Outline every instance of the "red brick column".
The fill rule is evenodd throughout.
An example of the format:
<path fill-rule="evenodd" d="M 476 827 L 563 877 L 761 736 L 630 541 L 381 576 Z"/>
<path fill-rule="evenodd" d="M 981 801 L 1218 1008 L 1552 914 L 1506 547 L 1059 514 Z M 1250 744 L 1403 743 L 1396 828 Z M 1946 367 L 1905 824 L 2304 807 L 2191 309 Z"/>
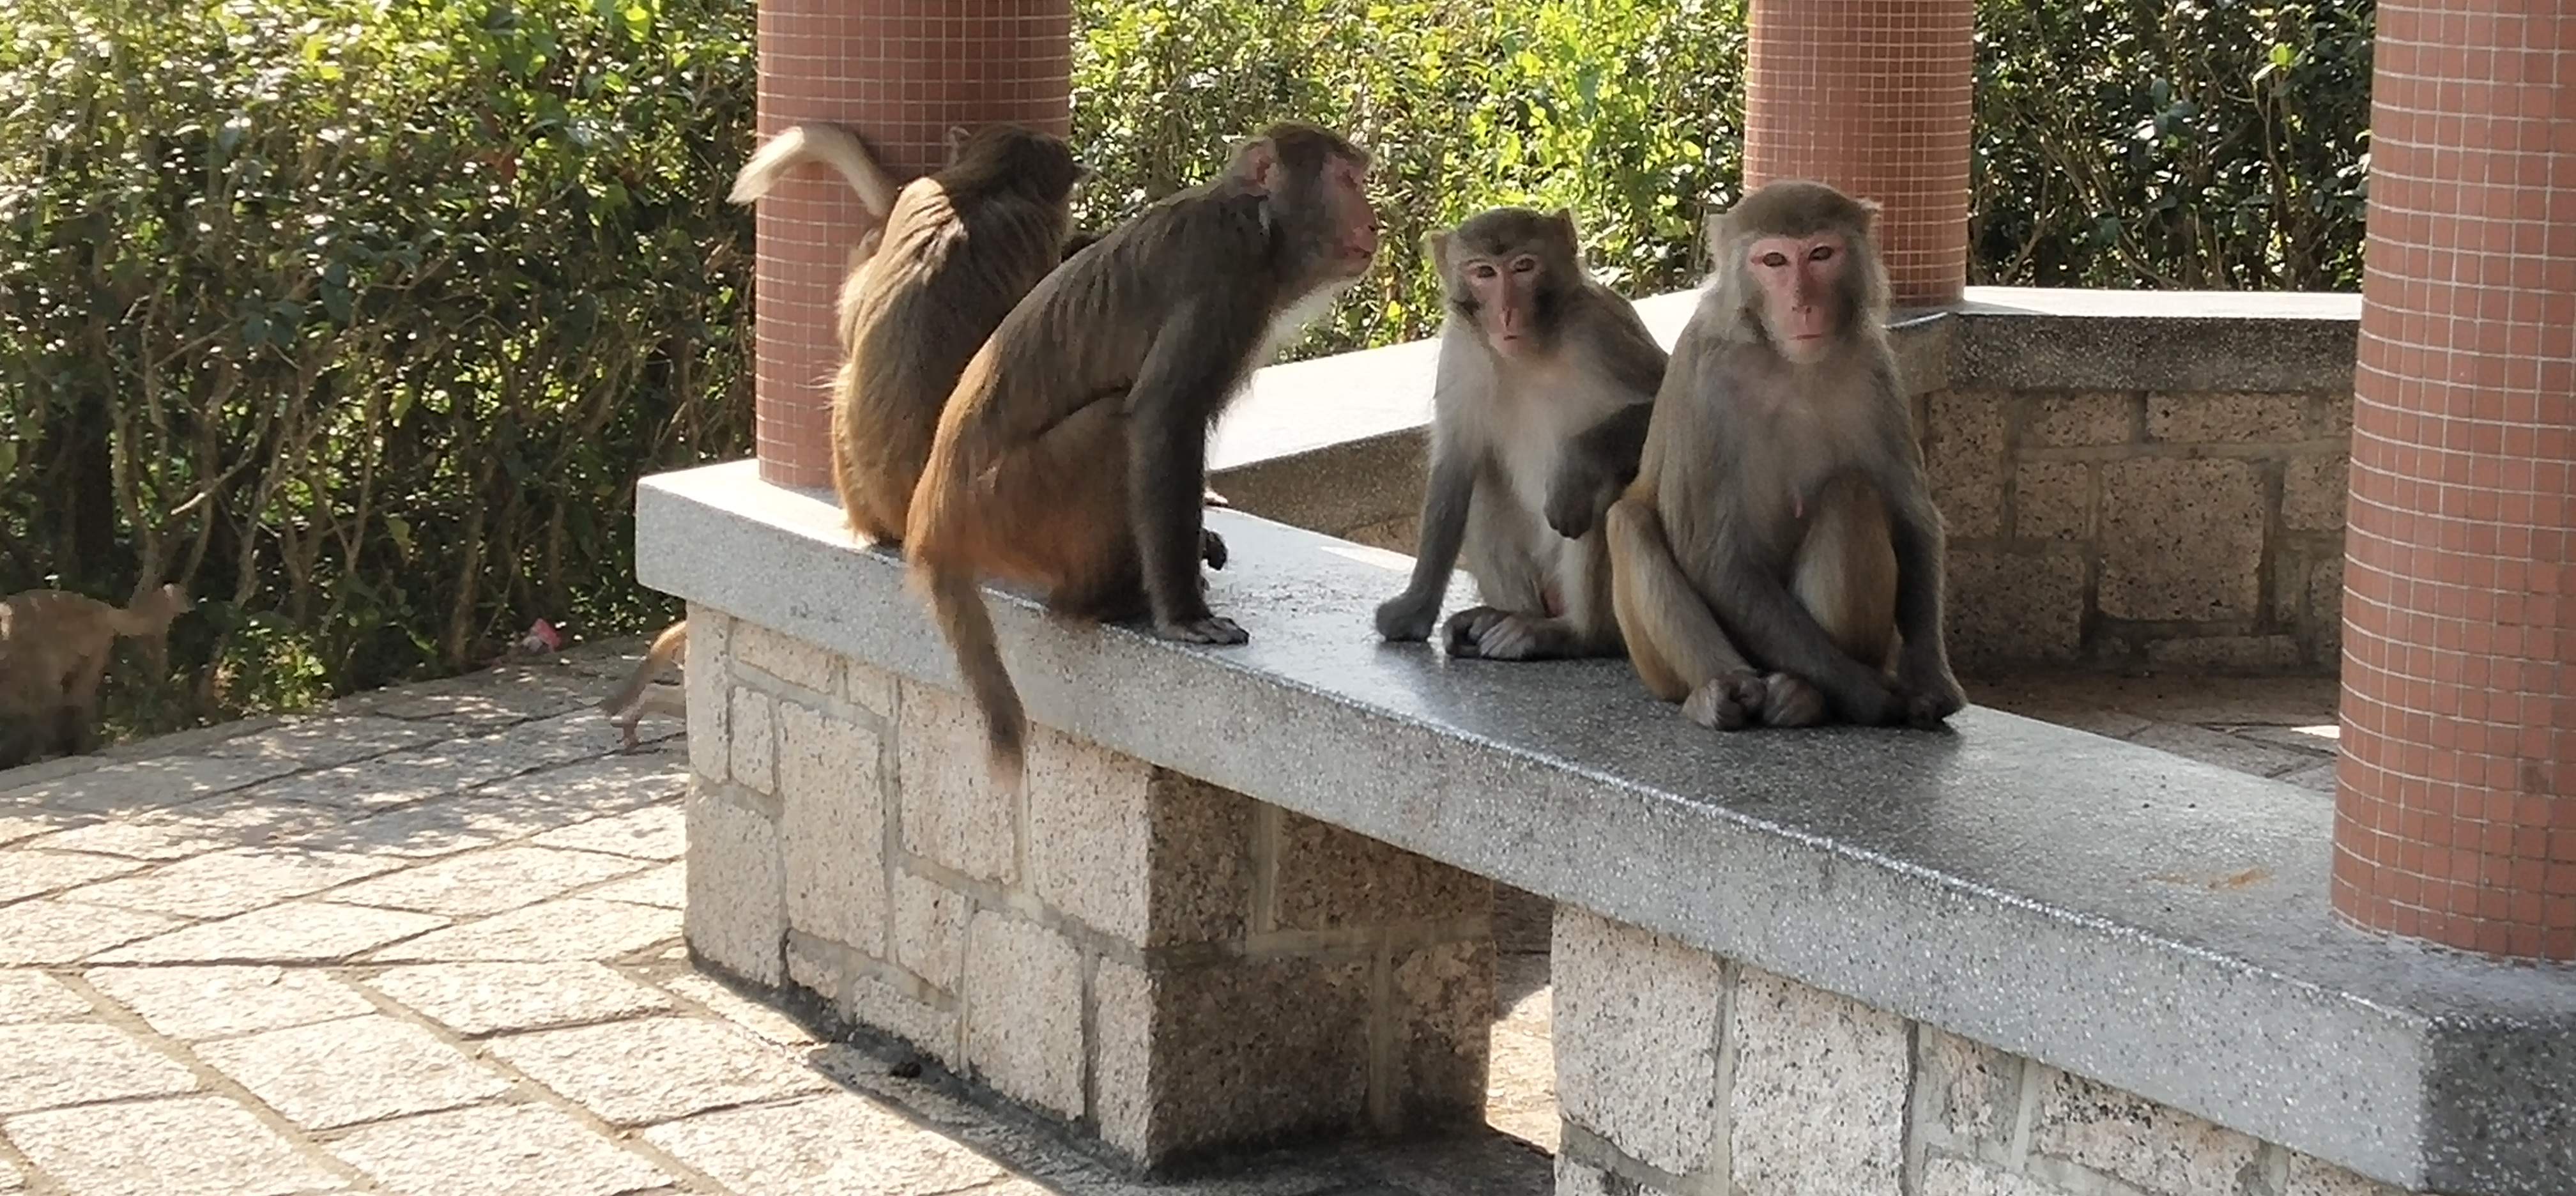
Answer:
<path fill-rule="evenodd" d="M 2370 204 L 2347 540 L 2341 755 L 2332 884 L 2333 907 L 2361 925 L 2460 948 L 2523 957 L 2576 960 L 2576 528 L 2576 70 L 2576 12 L 2540 5 L 2506 16 L 2497 4 L 2383 0 L 2377 11 Z"/>
<path fill-rule="evenodd" d="M 1068 134 L 1071 0 L 761 0 L 759 10 L 759 128 L 764 137 L 804 120 L 832 120 L 856 128 L 900 181 L 944 163 L 946 129 L 1007 120 Z M 853 244 L 866 225 L 850 189 L 826 170 L 802 169 L 761 202 L 757 216 L 757 452 L 760 477 L 776 485 L 828 486 L 828 383 L 839 353 L 831 308 Z"/>
<path fill-rule="evenodd" d="M 1883 207 L 1879 240 L 1895 299 L 1901 305 L 1934 305 L 1959 300 L 1966 280 L 1973 75 L 1974 0 L 1752 0 L 1748 66 L 1745 177 L 1747 189 L 1783 178 L 1815 179 L 1877 202 Z"/>

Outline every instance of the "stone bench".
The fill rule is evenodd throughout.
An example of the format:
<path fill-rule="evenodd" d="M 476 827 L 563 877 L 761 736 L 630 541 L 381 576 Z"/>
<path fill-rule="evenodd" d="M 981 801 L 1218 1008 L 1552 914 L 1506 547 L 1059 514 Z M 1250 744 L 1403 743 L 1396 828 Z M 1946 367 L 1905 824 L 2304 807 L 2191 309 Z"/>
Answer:
<path fill-rule="evenodd" d="M 2323 1196 L 2405 1189 L 2483 1196 L 2567 1191 L 2576 1172 L 2576 978 L 2430 953 L 2339 926 L 2327 909 L 2330 809 L 2292 787 L 1980 707 L 1943 734 L 1854 729 L 1713 736 L 1647 697 L 1621 661 L 1502 666 L 1376 642 L 1368 612 L 1404 582 L 1402 557 L 1231 511 L 1210 516 L 1234 549 L 1212 600 L 1252 632 L 1249 645 L 1216 650 L 1050 620 L 1025 599 L 990 595 L 1005 658 L 1039 725 L 1024 802 L 991 790 L 948 655 L 890 554 L 852 546 L 827 495 L 767 487 L 745 461 L 650 477 L 639 494 L 640 579 L 691 604 L 688 940 L 704 962 L 877 1031 L 1152 1168 L 1285 1137 L 1424 1132 L 1472 1116 L 1483 1095 L 1492 979 L 1490 880 L 1557 900 L 1554 1033 L 1564 1126 L 1559 1193 L 2004 1194 L 2198 1193 Z"/>

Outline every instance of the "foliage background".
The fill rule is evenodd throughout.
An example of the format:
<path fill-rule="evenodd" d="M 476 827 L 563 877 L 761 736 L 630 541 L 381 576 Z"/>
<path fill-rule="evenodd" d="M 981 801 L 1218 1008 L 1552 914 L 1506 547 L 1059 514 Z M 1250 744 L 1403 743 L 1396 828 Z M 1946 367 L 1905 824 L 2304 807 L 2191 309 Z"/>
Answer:
<path fill-rule="evenodd" d="M 720 198 L 748 148 L 754 96 L 751 0 L 0 0 L 0 594 L 43 584 L 120 597 L 167 576 L 201 597 L 171 639 L 179 686 L 155 687 L 120 669 L 110 705 L 118 727 L 158 729 L 473 667 L 542 615 L 585 637 L 635 632 L 673 615 L 675 604 L 632 583 L 631 489 L 639 473 L 749 452 L 750 220 Z M 1389 257 L 1297 354 L 1426 336 L 1436 324 L 1421 234 L 1491 203 L 1567 204 L 1578 213 L 1594 267 L 1631 294 L 1689 287 L 1700 273 L 1697 219 L 1737 194 L 1744 48 L 1742 0 L 1078 0 L 1076 143 L 1101 176 L 1082 196 L 1081 223 L 1096 229 L 1213 169 L 1229 139 L 1281 115 L 1341 126 L 1378 153 Z M 1980 0 L 1973 281 L 2065 286 L 2352 289 L 2359 279 L 2371 5 L 2366 1 Z"/>

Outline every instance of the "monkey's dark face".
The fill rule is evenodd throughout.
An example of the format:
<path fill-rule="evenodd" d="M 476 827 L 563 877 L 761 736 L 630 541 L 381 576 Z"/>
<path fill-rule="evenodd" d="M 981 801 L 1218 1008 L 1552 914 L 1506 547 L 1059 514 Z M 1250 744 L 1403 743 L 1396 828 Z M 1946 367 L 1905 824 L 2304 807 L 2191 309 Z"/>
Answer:
<path fill-rule="evenodd" d="M 1804 364 L 1822 357 L 1844 329 L 1850 313 L 1849 237 L 1841 230 L 1827 229 L 1805 236 L 1765 236 L 1752 239 L 1746 247 L 1742 267 L 1760 288 L 1763 325 L 1777 351 L 1792 361 Z"/>

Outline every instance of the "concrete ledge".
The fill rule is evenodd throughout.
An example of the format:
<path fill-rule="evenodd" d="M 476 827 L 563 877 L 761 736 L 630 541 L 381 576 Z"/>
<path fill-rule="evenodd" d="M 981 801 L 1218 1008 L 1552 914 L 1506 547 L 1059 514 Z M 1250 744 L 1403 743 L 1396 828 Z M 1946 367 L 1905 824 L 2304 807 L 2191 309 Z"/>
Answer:
<path fill-rule="evenodd" d="M 2576 1169 L 2576 975 L 2427 953 L 2340 926 L 2327 911 L 2330 811 L 2284 785 L 1979 707 L 1964 711 L 1944 735 L 1856 729 L 1717 737 L 1647 697 L 1621 662 L 1523 666 L 1447 661 L 1421 646 L 1382 646 L 1370 631 L 1370 608 L 1403 583 L 1404 559 L 1235 513 L 1215 513 L 1234 560 L 1212 578 L 1214 603 L 1252 632 L 1249 646 L 1185 648 L 1131 630 L 1060 625 L 1024 599 L 992 599 L 1005 657 L 1035 719 L 1109 748 L 1811 986 L 2097 1080 L 2388 1182 L 2470 1196 L 2559 1192 Z M 954 687 L 953 665 L 889 554 L 852 547 L 827 496 L 765 486 L 744 461 L 652 476 L 639 493 L 639 577 L 645 584 L 921 682 Z"/>

